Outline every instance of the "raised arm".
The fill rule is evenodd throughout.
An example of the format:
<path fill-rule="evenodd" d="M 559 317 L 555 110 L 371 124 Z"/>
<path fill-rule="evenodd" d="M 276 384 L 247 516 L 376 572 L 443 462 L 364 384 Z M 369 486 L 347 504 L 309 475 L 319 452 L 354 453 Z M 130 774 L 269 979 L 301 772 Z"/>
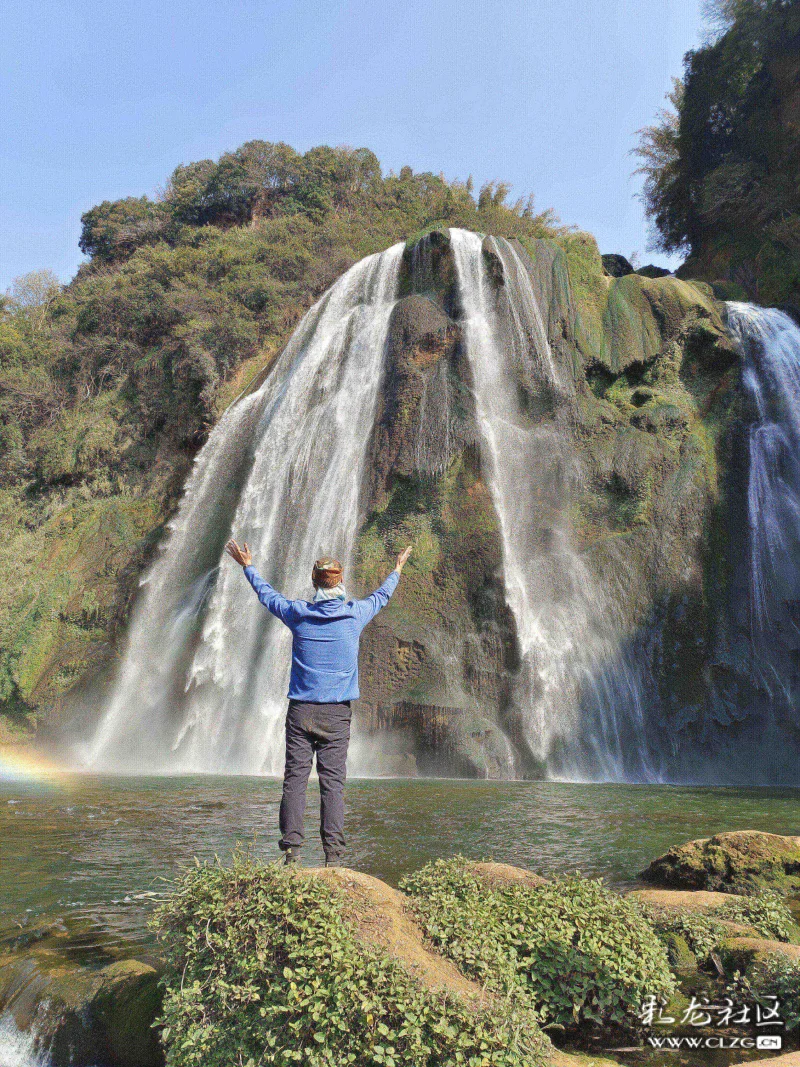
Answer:
<path fill-rule="evenodd" d="M 397 558 L 395 569 L 390 574 L 378 589 L 367 597 L 357 602 L 360 620 L 362 628 L 367 625 L 388 602 L 396 588 L 404 566 L 412 552 L 412 546 L 408 546 Z"/>
<path fill-rule="evenodd" d="M 295 617 L 292 602 L 279 593 L 264 579 L 260 576 L 252 565 L 252 557 L 249 547 L 246 541 L 241 548 L 232 538 L 225 546 L 226 552 L 243 568 L 245 576 L 254 590 L 260 602 L 274 615 L 289 626 Z"/>

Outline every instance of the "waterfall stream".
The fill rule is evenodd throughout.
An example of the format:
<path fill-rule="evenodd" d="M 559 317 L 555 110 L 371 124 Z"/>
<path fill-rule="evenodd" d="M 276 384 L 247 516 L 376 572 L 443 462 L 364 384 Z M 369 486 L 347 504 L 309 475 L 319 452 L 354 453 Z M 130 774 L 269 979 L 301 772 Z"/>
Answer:
<path fill-rule="evenodd" d="M 36 1046 L 36 1036 L 34 1030 L 20 1031 L 10 1010 L 6 1010 L 0 1016 L 0 1067 L 49 1067 L 49 1057 L 46 1051 L 38 1050 Z"/>
<path fill-rule="evenodd" d="M 786 313 L 743 303 L 728 304 L 728 326 L 740 342 L 744 356 L 743 384 L 754 408 L 748 433 L 748 474 L 747 497 L 748 516 L 749 626 L 755 668 L 769 695 L 772 712 L 783 710 L 796 722 L 797 684 L 794 680 L 800 655 L 800 329 Z"/>
<path fill-rule="evenodd" d="M 570 493 L 583 477 L 578 453 L 568 429 L 573 382 L 554 361 L 531 278 L 514 245 L 504 239 L 490 238 L 485 247 L 502 261 L 504 283 L 496 294 L 484 258 L 481 236 L 453 228 L 451 238 L 457 273 L 466 346 L 474 381 L 475 400 L 482 441 L 482 464 L 499 520 L 502 540 L 506 597 L 516 623 L 521 661 L 515 696 L 528 745 L 550 775 L 575 779 L 652 780 L 656 777 L 645 741 L 644 705 L 638 672 L 621 650 L 622 639 L 612 599 L 598 583 L 572 542 L 569 520 Z"/>
<path fill-rule="evenodd" d="M 304 317 L 261 389 L 233 405 L 215 428 L 197 458 L 168 537 L 144 581 L 130 629 L 128 647 L 107 708 L 86 758 L 94 768 L 128 772 L 185 772 L 280 773 L 283 764 L 282 735 L 290 661 L 291 633 L 257 604 L 248 583 L 222 550 L 229 534 L 250 544 L 256 568 L 291 599 L 309 594 L 312 560 L 324 553 L 339 556 L 347 570 L 358 527 L 361 478 L 381 378 L 389 319 L 395 301 L 403 244 L 354 264 Z"/>
<path fill-rule="evenodd" d="M 228 535 L 250 543 L 257 568 L 289 597 L 308 596 L 310 563 L 323 552 L 340 556 L 348 569 L 360 524 L 359 499 L 385 357 L 390 318 L 397 296 L 403 245 L 356 263 L 306 315 L 261 388 L 230 406 L 196 460 L 175 519 L 141 587 L 117 681 L 84 761 L 94 768 L 127 772 L 281 773 L 285 697 L 290 661 L 290 633 L 256 604 L 250 587 L 222 552 Z M 515 243 L 452 228 L 450 238 L 456 274 L 457 308 L 473 387 L 483 473 L 499 520 L 506 599 L 516 626 L 519 656 L 509 720 L 519 722 L 526 749 L 548 776 L 576 780 L 661 781 L 671 759 L 653 738 L 657 709 L 645 654 L 635 655 L 624 617 L 625 559 L 611 556 L 601 579 L 573 533 L 573 507 L 587 480 L 575 429 L 577 396 L 572 368 L 553 356 L 527 253 Z M 753 412 L 747 431 L 748 654 L 760 691 L 768 692 L 772 729 L 794 720 L 796 663 L 800 660 L 800 329 L 782 312 L 735 303 L 728 305 L 728 322 L 744 353 L 744 388 Z M 417 447 L 419 469 L 435 474 L 449 462 L 447 367 L 442 362 L 423 389 Z M 355 773 L 379 769 L 367 738 L 357 737 L 352 756 Z M 416 249 L 411 271 L 432 270 Z"/>

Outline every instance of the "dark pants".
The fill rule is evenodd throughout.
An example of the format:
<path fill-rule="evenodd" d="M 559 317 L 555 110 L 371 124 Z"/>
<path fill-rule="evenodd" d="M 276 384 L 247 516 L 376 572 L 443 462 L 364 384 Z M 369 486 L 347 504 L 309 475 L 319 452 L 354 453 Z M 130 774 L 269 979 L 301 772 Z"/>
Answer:
<path fill-rule="evenodd" d="M 317 761 L 321 802 L 320 832 L 326 859 L 337 859 L 343 854 L 345 846 L 344 831 L 344 785 L 346 777 L 346 760 L 350 734 L 351 712 L 350 703 L 312 703 L 290 700 L 286 721 L 286 759 L 279 819 L 281 835 L 279 847 L 283 850 L 300 848 L 304 841 L 304 818 L 307 784 L 315 752 Z"/>

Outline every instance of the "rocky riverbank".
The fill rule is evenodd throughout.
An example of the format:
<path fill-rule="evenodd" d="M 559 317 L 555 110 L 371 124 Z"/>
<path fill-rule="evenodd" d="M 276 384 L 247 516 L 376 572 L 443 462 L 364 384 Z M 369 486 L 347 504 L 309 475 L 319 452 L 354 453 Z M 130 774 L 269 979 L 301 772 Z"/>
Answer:
<path fill-rule="evenodd" d="M 156 1067 L 166 1061 L 170 1065 L 293 1062 L 298 1051 L 308 1063 L 558 1065 L 616 1063 L 639 1066 L 666 1054 L 647 1050 L 650 1037 L 735 1040 L 739 1048 L 696 1054 L 695 1064 L 734 1065 L 752 1056 L 747 1042 L 765 1033 L 781 1036 L 784 1051 L 797 1047 L 800 1032 L 800 897 L 794 876 L 800 869 L 799 839 L 741 830 L 674 847 L 648 865 L 637 888 L 621 893 L 593 879 L 570 875 L 547 879 L 521 868 L 460 858 L 430 864 L 394 888 L 360 871 L 284 868 L 236 856 L 231 866 L 199 866 L 189 871 L 160 908 L 155 919 L 163 948 L 160 958 L 124 959 L 119 945 L 85 947 L 86 932 L 65 922 L 23 928 L 0 944 L 0 1014 L 31 1035 L 51 1067 Z M 753 1018 L 719 1022 L 711 1008 L 728 999 Z M 782 1025 L 757 1028 L 754 1020 L 778 1001 Z"/>

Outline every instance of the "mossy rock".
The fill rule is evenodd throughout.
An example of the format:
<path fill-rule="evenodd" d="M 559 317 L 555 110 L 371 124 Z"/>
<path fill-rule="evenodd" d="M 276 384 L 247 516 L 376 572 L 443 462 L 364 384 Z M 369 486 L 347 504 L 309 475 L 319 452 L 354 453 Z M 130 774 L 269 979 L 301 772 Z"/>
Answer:
<path fill-rule="evenodd" d="M 608 253 L 602 255 L 602 264 L 604 270 L 609 276 L 617 278 L 629 275 L 634 272 L 634 268 L 627 258 L 620 254 L 616 253 Z"/>
<path fill-rule="evenodd" d="M 673 971 L 679 976 L 694 974 L 698 969 L 698 961 L 684 936 L 676 932 L 671 932 L 665 935 L 664 940 L 670 965 Z"/>
<path fill-rule="evenodd" d="M 672 272 L 666 268 L 660 267 L 654 264 L 649 264 L 637 269 L 635 272 L 639 276 L 651 278 L 660 278 L 669 276 Z"/>
<path fill-rule="evenodd" d="M 670 849 L 667 853 L 653 861 L 639 876 L 644 880 L 667 888 L 686 889 L 707 889 L 727 893 L 752 894 L 764 888 L 775 888 L 787 893 L 800 892 L 800 837 L 784 836 L 756 831 L 734 831 L 688 842 Z"/>
<path fill-rule="evenodd" d="M 103 1037 L 107 1061 L 120 1067 L 147 1067 L 160 1064 L 164 1059 L 153 1023 L 160 1012 L 161 1002 L 158 973 L 152 966 L 137 960 L 123 960 L 110 965 L 101 972 L 99 985 L 92 999 L 90 1010 L 91 1023 Z"/>
<path fill-rule="evenodd" d="M 99 969 L 84 966 L 65 954 L 60 953 L 50 939 L 45 939 L 27 951 L 8 952 L 0 957 L 0 1011 L 10 1011 L 20 1031 L 35 1029 L 38 1044 L 48 1048 L 48 1063 L 53 1067 L 81 1067 L 101 1063 L 106 1067 L 162 1067 L 164 1057 L 153 1025 L 160 1011 L 161 999 L 158 971 L 152 965 L 136 959 L 118 960 Z"/>
<path fill-rule="evenodd" d="M 421 242 L 427 238 L 432 244 L 443 245 L 449 245 L 450 241 L 449 228 L 446 224 L 436 223 L 435 222 L 416 231 L 407 238 L 405 245 L 405 251 L 410 252 Z"/>
<path fill-rule="evenodd" d="M 800 966 L 800 946 L 779 941 L 757 937 L 733 937 L 722 942 L 718 950 L 726 973 L 732 975 L 737 971 L 747 974 L 757 970 L 773 958 L 778 957 Z"/>

